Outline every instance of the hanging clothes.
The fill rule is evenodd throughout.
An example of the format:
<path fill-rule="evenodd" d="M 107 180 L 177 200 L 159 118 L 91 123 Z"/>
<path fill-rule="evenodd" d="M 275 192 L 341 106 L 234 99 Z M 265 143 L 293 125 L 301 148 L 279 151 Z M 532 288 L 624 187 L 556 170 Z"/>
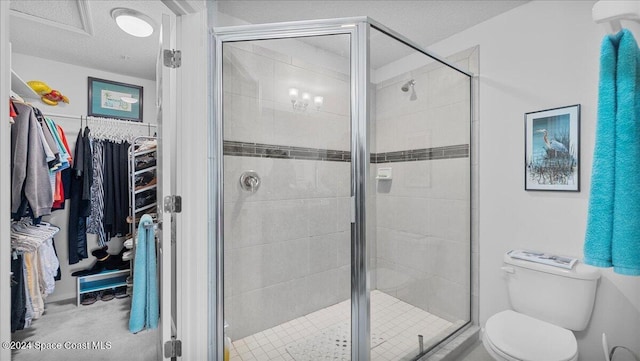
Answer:
<path fill-rule="evenodd" d="M 52 207 L 52 211 L 55 210 L 64 209 L 65 205 L 65 199 L 69 199 L 71 174 L 71 167 L 73 164 L 73 158 L 71 155 L 71 151 L 63 128 L 59 125 L 55 124 L 59 137 L 62 143 L 62 147 L 67 155 L 67 161 L 69 166 L 56 174 L 56 188 L 54 194 L 54 203 Z"/>
<path fill-rule="evenodd" d="M 104 229 L 109 238 L 119 235 L 123 236 L 127 234 L 129 230 L 126 220 L 129 211 L 128 176 L 128 150 L 130 146 L 129 142 L 117 143 L 107 140 L 104 144 L 104 199 L 105 203 L 104 210 Z"/>
<path fill-rule="evenodd" d="M 70 195 L 70 208 L 68 238 L 69 250 L 69 264 L 74 264 L 83 259 L 88 258 L 87 246 L 86 223 L 87 218 L 91 213 L 91 197 L 90 192 L 93 175 L 92 160 L 89 139 L 90 128 L 85 127 L 84 132 L 79 132 L 76 142 L 75 154 L 73 158 L 75 159 L 71 178 Z"/>
<path fill-rule="evenodd" d="M 104 210 L 105 206 L 104 197 L 104 179 L 103 175 L 104 167 L 104 141 L 96 139 L 92 141 L 93 177 L 94 175 L 91 191 L 91 214 L 88 221 L 87 228 L 87 232 L 98 236 L 98 243 L 100 247 L 104 247 L 107 243 L 108 240 L 104 228 Z"/>
<path fill-rule="evenodd" d="M 12 199 L 11 208 L 14 218 L 20 218 L 25 212 L 28 205 L 35 218 L 50 214 L 53 201 L 53 195 L 49 179 L 49 168 L 46 158 L 43 141 L 40 135 L 42 129 L 37 119 L 33 108 L 23 103 L 13 102 L 19 114 L 15 119 L 15 123 L 11 128 L 11 155 Z"/>
<path fill-rule="evenodd" d="M 11 124 L 14 124 L 15 122 L 13 118 L 17 117 L 18 113 L 13 103 L 13 99 L 10 98 L 9 103 L 10 103 L 10 107 L 9 115 L 10 119 L 9 120 Z"/>
<path fill-rule="evenodd" d="M 11 290 L 12 298 L 11 306 L 12 310 L 12 331 L 18 330 L 29 327 L 32 319 L 36 319 L 44 313 L 44 299 L 55 290 L 55 280 L 59 267 L 59 263 L 53 245 L 53 236 L 59 232 L 59 228 L 45 222 L 35 225 L 32 219 L 26 217 L 18 221 L 12 221 L 11 226 L 12 270 L 12 286 Z"/>
<path fill-rule="evenodd" d="M 23 329 L 25 325 L 26 307 L 27 302 L 26 298 L 23 265 L 23 259 L 21 254 L 14 253 L 14 254 L 11 260 L 11 273 L 12 271 L 11 280 L 11 333 Z"/>
<path fill-rule="evenodd" d="M 49 169 L 52 171 L 56 171 L 62 164 L 58 147 L 56 143 L 49 127 L 46 123 L 44 118 L 40 110 L 36 108 L 33 108 L 33 111 L 43 132 L 44 138 L 44 143 L 50 148 L 53 153 L 54 159 L 48 161 Z"/>

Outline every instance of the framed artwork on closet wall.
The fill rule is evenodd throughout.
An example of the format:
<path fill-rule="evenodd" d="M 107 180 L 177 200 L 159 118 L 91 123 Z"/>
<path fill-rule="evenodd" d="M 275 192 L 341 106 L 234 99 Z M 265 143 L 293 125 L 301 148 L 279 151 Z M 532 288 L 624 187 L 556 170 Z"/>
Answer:
<path fill-rule="evenodd" d="M 143 87 L 135 85 L 101 79 L 92 77 L 88 77 L 88 115 L 91 116 L 122 119 L 123 120 L 142 122 L 143 98 Z"/>

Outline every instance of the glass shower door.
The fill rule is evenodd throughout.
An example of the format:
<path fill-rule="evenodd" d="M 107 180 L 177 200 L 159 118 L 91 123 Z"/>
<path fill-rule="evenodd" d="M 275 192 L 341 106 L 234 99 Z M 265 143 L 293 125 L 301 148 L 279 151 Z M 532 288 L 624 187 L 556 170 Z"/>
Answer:
<path fill-rule="evenodd" d="M 369 237 L 371 283 L 371 360 L 400 360 L 411 359 L 427 351 L 470 321 L 470 253 L 470 159 L 469 154 L 470 132 L 470 80 L 469 76 L 411 47 L 388 34 L 372 26 L 370 38 L 370 70 L 373 81 L 370 90 L 371 161 L 370 188 L 375 193 L 368 196 L 369 201 L 375 203 L 375 219 L 369 218 L 375 237 Z M 457 64 L 466 67 L 462 62 L 470 60 L 461 57 Z"/>
<path fill-rule="evenodd" d="M 222 45 L 222 82 L 224 158 L 224 303 L 225 335 L 230 339 L 230 360 L 293 359 L 299 361 L 332 358 L 349 360 L 351 351 L 351 269 L 351 139 L 350 94 L 351 90 L 350 35 L 343 34 L 279 39 L 226 42 Z"/>

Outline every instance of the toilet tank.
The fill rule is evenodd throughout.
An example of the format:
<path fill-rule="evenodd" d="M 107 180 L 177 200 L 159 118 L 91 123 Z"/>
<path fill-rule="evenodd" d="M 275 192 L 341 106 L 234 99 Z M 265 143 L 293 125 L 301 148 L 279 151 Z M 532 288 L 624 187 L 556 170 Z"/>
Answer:
<path fill-rule="evenodd" d="M 505 253 L 503 269 L 506 275 L 509 298 L 512 308 L 516 311 L 547 322 L 575 331 L 585 330 L 591 316 L 595 299 L 597 283 L 600 276 L 600 270 L 577 261 L 572 270 L 512 258 Z"/>

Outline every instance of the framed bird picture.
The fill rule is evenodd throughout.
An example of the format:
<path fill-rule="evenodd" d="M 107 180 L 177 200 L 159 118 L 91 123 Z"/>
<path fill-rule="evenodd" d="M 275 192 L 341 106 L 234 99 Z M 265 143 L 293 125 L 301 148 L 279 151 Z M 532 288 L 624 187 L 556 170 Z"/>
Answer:
<path fill-rule="evenodd" d="M 525 113 L 525 190 L 540 191 L 580 191 L 580 104 L 557 108 Z"/>

